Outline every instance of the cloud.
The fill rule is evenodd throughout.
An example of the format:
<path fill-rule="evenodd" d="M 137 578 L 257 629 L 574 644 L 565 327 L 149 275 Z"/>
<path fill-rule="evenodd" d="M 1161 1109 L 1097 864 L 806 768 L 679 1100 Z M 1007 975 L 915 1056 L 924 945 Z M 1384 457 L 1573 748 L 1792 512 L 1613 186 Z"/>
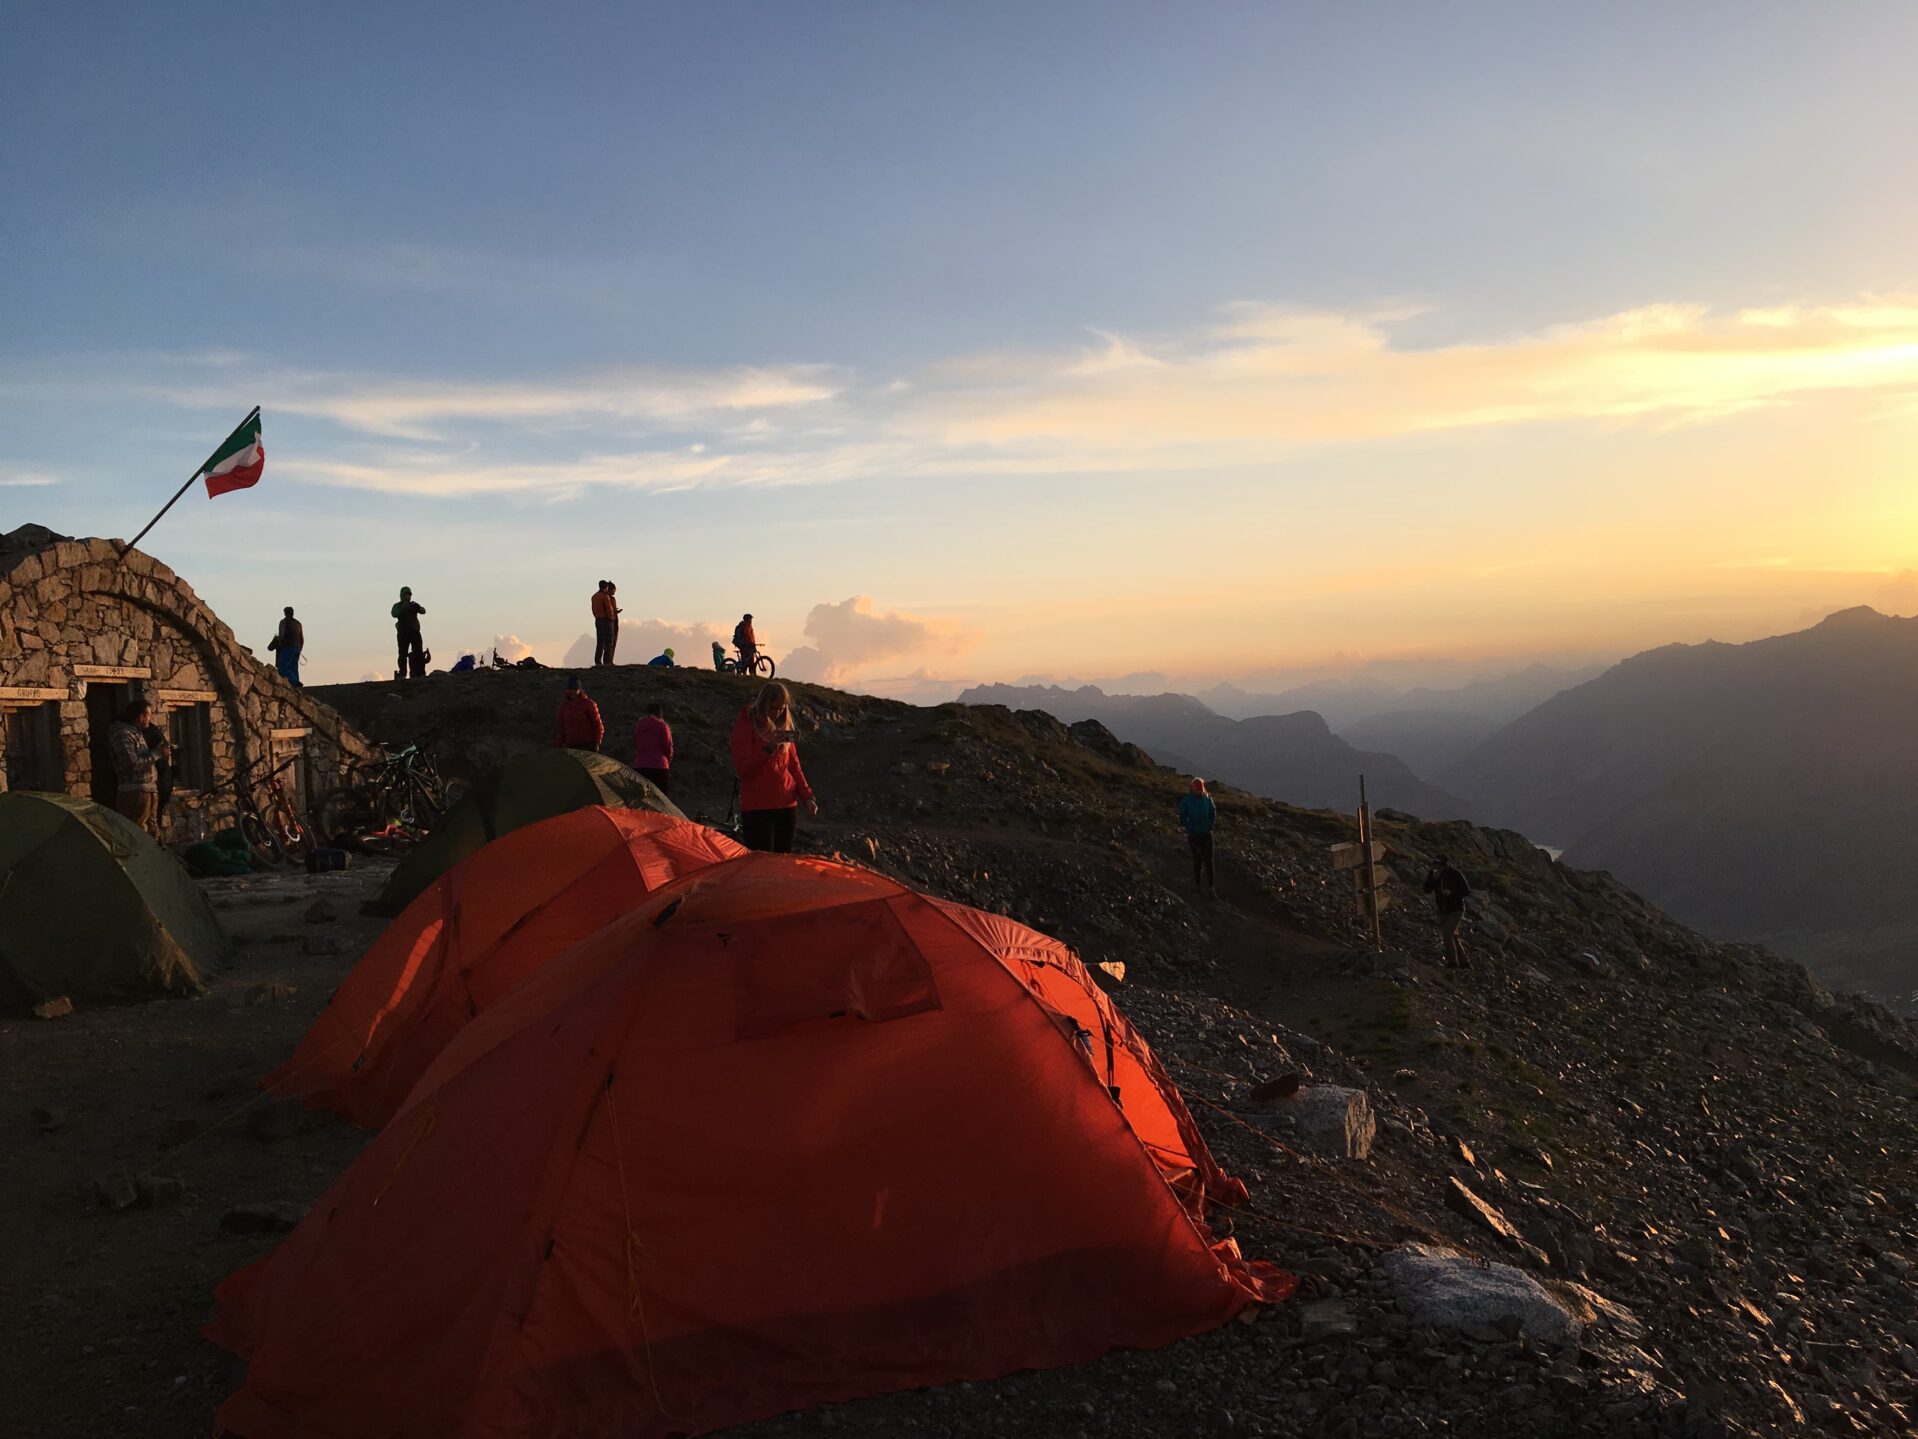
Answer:
<path fill-rule="evenodd" d="M 229 408 L 239 378 L 268 411 L 323 420 L 343 433 L 278 456 L 276 474 L 309 483 L 431 498 L 517 495 L 558 501 L 599 489 L 673 490 L 989 477 L 1214 470 L 1267 465 L 1312 447 L 1367 444 L 1411 435 L 1543 425 L 1671 428 L 1837 393 L 1876 395 L 1885 413 L 1918 405 L 1918 293 L 1731 311 L 1667 302 L 1525 331 L 1432 345 L 1407 340 L 1405 307 L 1339 311 L 1236 302 L 1181 328 L 1136 335 L 1095 329 L 1090 342 L 1048 351 L 976 354 L 929 360 L 914 373 L 862 379 L 833 363 L 699 367 L 641 366 L 568 376 L 472 379 L 281 371 L 240 355 L 122 357 L 120 377 L 93 373 L 90 359 L 0 366 L 0 394 L 148 398 L 197 409 Z"/>
<path fill-rule="evenodd" d="M 841 685 L 871 665 L 930 654 L 951 655 L 971 644 L 973 636 L 956 623 L 919 617 L 896 611 L 879 612 L 869 596 L 855 596 L 840 602 L 814 605 L 802 630 L 812 644 L 792 650 L 781 662 L 781 672 L 796 680 Z"/>
<path fill-rule="evenodd" d="M 544 426 L 635 424 L 648 428 L 684 426 L 764 411 L 808 405 L 831 399 L 836 392 L 821 367 L 786 369 L 739 366 L 711 371 L 644 369 L 610 371 L 547 384 L 372 380 L 322 376 L 283 378 L 277 385 L 269 378 L 261 387 L 276 409 L 324 418 L 367 434 L 424 440 L 445 439 L 454 428 L 477 425 Z"/>
<path fill-rule="evenodd" d="M 61 483 L 56 477 L 39 471 L 0 469 L 0 487 L 13 488 L 33 488 L 50 487 Z"/>
<path fill-rule="evenodd" d="M 1462 428 L 1578 421 L 1696 423 L 1818 392 L 1918 387 L 1918 296 L 1896 296 L 1870 303 L 1717 314 L 1697 305 L 1657 305 L 1490 341 L 1413 349 L 1394 342 L 1393 325 L 1403 312 L 1370 316 L 1294 310 L 1255 303 L 1229 306 L 1217 323 L 1186 332 L 1123 340 L 1108 336 L 1097 351 L 973 364 L 970 383 L 954 385 L 908 420 L 945 446 L 977 445 L 1073 458 L 1151 454 L 1157 464 L 1176 466 L 1239 463 L 1273 458 L 1297 446 L 1348 443 Z"/>

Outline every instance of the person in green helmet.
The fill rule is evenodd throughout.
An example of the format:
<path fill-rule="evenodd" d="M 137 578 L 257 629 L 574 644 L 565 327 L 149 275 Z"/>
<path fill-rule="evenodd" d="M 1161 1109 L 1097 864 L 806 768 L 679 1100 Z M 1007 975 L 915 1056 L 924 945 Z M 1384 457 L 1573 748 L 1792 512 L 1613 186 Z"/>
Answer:
<path fill-rule="evenodd" d="M 649 667 L 662 668 L 674 668 L 676 663 L 674 648 L 667 647 L 663 652 L 648 662 Z"/>
<path fill-rule="evenodd" d="M 396 623 L 398 660 L 395 679 L 418 678 L 424 676 L 427 657 L 423 647 L 422 631 L 419 617 L 425 613 L 425 607 L 413 600 L 410 586 L 400 588 L 398 602 L 392 606 L 391 614 Z"/>

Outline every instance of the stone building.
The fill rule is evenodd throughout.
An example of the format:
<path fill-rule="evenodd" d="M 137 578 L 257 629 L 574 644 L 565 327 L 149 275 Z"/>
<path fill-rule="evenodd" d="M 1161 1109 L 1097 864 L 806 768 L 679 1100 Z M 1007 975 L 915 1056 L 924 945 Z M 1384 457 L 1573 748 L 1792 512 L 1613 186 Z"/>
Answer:
<path fill-rule="evenodd" d="M 0 719 L 5 759 L 0 788 L 66 791 L 113 803 L 115 783 L 106 746 L 106 730 L 131 698 L 144 694 L 174 743 L 174 793 L 165 818 L 170 841 L 201 838 L 234 822 L 238 774 L 257 777 L 291 760 L 280 780 L 310 814 L 351 763 L 378 753 L 333 710 L 291 686 L 269 665 L 261 663 L 170 568 L 113 540 L 65 538 L 35 524 L 0 535 Z"/>

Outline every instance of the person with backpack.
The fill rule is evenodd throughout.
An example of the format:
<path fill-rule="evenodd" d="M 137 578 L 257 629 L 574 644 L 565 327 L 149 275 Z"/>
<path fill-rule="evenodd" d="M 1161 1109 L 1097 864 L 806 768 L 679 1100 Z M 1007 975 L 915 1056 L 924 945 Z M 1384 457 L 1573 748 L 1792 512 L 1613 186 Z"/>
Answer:
<path fill-rule="evenodd" d="M 404 586 L 400 589 L 398 602 L 392 606 L 391 615 L 395 621 L 398 650 L 398 666 L 395 679 L 423 678 L 428 657 L 424 649 L 420 618 L 425 612 L 425 607 L 413 601 L 411 588 Z"/>
<path fill-rule="evenodd" d="M 1423 885 L 1423 892 L 1433 895 L 1443 943 L 1443 963 L 1449 967 L 1463 967 L 1465 962 L 1459 935 L 1467 899 L 1472 892 L 1464 876 L 1453 865 L 1449 855 L 1439 855 L 1429 869 Z"/>
<path fill-rule="evenodd" d="M 604 723 L 598 706 L 585 692 L 577 675 L 568 678 L 556 718 L 556 744 L 562 748 L 598 751 L 604 737 Z"/>
<path fill-rule="evenodd" d="M 757 654 L 757 643 L 752 614 L 746 613 L 735 627 L 732 639 L 739 654 L 738 667 L 740 673 L 751 673 Z"/>
<path fill-rule="evenodd" d="M 753 703 L 739 710 L 729 744 L 739 783 L 743 842 L 749 850 L 784 853 L 792 851 L 799 805 L 804 804 L 811 815 L 818 815 L 819 807 L 799 761 L 789 690 L 779 682 L 766 683 Z"/>
<path fill-rule="evenodd" d="M 647 705 L 645 715 L 636 723 L 633 735 L 633 768 L 657 786 L 662 793 L 669 793 L 671 765 L 674 753 L 674 742 L 670 726 L 663 718 L 662 707 L 658 702 Z"/>
<path fill-rule="evenodd" d="M 1216 879 L 1213 856 L 1213 829 L 1216 818 L 1216 806 L 1203 779 L 1195 777 L 1190 784 L 1189 791 L 1180 801 L 1179 814 L 1192 856 L 1195 888 L 1216 894 Z"/>
<path fill-rule="evenodd" d="M 283 612 L 283 618 L 269 647 L 275 653 L 277 672 L 295 688 L 304 688 L 298 672 L 304 640 L 302 623 L 295 618 L 294 607 L 286 606 Z"/>

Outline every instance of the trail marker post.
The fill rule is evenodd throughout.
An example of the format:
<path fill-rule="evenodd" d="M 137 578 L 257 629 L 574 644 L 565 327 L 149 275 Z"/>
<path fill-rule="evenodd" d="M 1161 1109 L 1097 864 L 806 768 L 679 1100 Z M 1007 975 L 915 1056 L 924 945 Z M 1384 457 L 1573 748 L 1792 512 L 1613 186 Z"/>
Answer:
<path fill-rule="evenodd" d="M 1358 916 L 1362 920 L 1370 919 L 1375 950 L 1383 951 L 1380 915 L 1388 900 L 1379 887 L 1390 874 L 1377 866 L 1386 853 L 1386 845 L 1372 838 L 1371 817 L 1362 774 L 1360 780 L 1360 801 L 1357 813 L 1359 839 L 1357 843 L 1342 843 L 1331 846 L 1333 869 L 1352 871 Z"/>

